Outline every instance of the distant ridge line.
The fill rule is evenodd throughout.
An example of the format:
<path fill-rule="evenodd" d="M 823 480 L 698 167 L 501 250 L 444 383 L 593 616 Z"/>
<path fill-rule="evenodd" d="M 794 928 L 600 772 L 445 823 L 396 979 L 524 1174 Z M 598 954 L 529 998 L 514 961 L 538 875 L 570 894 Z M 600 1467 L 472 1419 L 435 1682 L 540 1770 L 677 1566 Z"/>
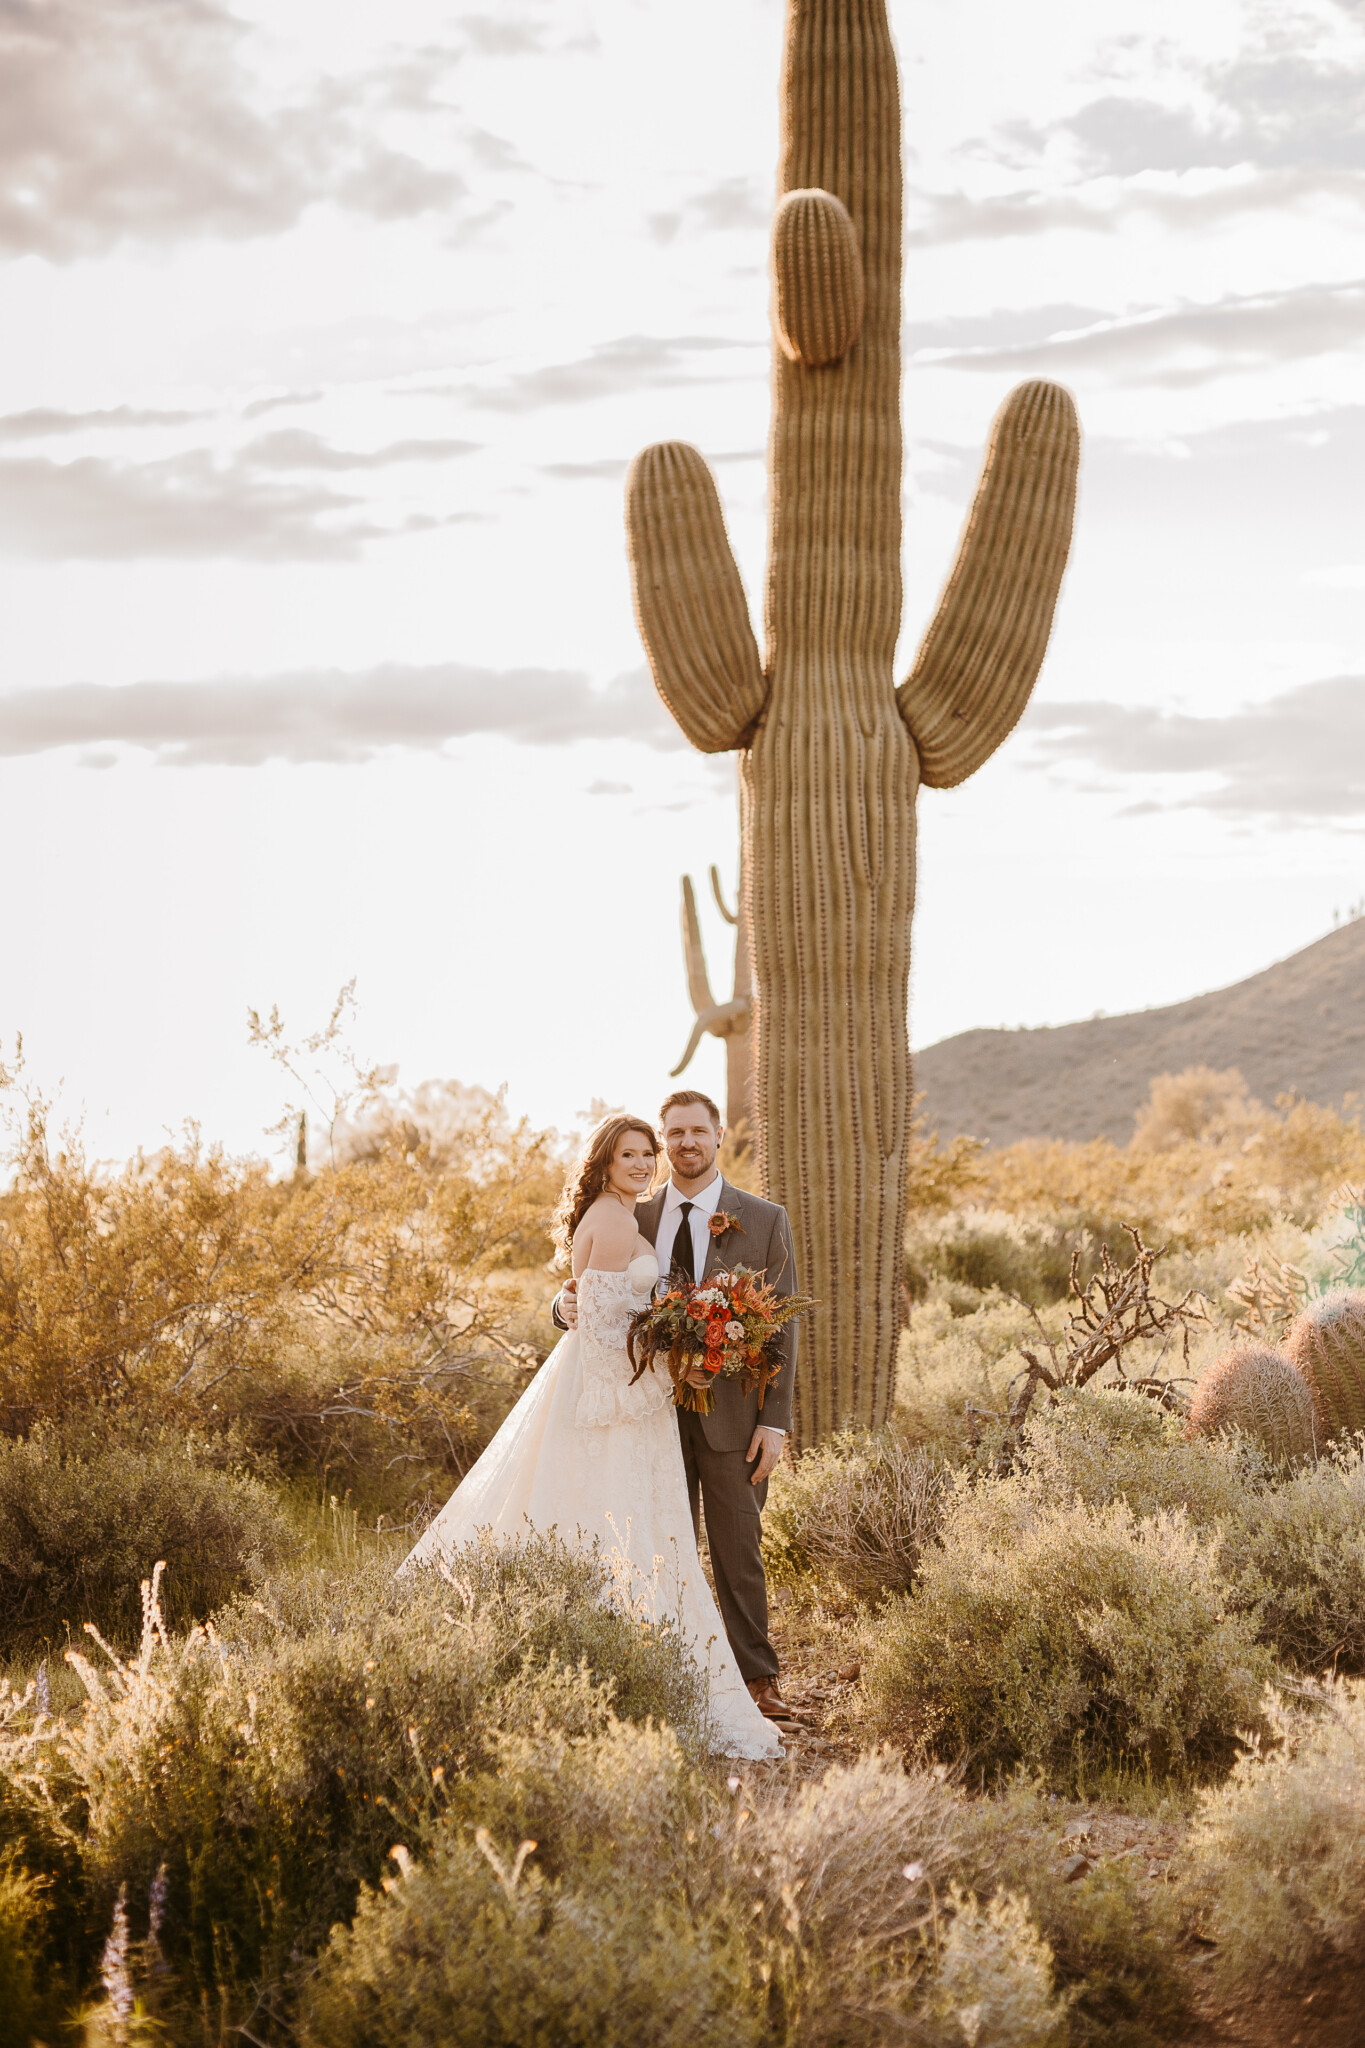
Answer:
<path fill-rule="evenodd" d="M 1365 1096 L 1365 918 L 1355 919 L 1286 959 L 1234 985 L 1166 1007 L 1053 1027 L 971 1030 L 929 1047 L 915 1055 L 915 1087 L 925 1095 L 926 1128 L 946 1139 L 965 1132 L 1000 1146 L 1028 1137 L 1082 1141 L 1102 1136 L 1126 1143 L 1153 1076 L 1197 1065 L 1240 1069 L 1252 1095 L 1269 1104 L 1286 1091 L 1339 1109 L 1350 1094 Z"/>

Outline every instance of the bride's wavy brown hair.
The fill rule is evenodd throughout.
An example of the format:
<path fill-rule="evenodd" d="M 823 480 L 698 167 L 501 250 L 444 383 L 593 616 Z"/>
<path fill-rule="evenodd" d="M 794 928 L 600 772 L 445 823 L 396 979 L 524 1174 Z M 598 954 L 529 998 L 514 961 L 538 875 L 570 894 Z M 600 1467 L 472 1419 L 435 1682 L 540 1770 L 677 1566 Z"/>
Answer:
<path fill-rule="evenodd" d="M 557 1248 L 556 1265 L 568 1264 L 574 1234 L 588 1208 L 605 1190 L 610 1167 L 618 1141 L 626 1132 L 637 1131 L 648 1140 L 657 1165 L 658 1139 L 653 1127 L 644 1120 L 625 1113 L 618 1113 L 603 1120 L 590 1135 L 584 1155 L 569 1174 L 552 1224 L 552 1236 Z"/>

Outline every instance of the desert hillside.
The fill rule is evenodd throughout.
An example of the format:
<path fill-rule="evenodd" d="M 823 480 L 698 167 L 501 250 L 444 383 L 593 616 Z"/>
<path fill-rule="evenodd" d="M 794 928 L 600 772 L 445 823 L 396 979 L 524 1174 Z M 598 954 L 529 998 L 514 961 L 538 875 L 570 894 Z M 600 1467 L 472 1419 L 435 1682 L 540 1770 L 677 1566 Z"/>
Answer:
<path fill-rule="evenodd" d="M 1153 1076 L 1198 1065 L 1239 1068 L 1253 1094 L 1268 1104 L 1289 1089 L 1323 1105 L 1339 1106 L 1349 1093 L 1365 1093 L 1365 919 L 1357 919 L 1272 967 L 1235 985 L 1168 1007 L 1049 1028 L 969 1031 L 929 1047 L 916 1055 L 916 1087 L 924 1092 L 929 1127 L 945 1138 L 965 1131 L 1000 1145 L 1032 1137 L 1081 1141 L 1102 1135 L 1126 1143 Z"/>

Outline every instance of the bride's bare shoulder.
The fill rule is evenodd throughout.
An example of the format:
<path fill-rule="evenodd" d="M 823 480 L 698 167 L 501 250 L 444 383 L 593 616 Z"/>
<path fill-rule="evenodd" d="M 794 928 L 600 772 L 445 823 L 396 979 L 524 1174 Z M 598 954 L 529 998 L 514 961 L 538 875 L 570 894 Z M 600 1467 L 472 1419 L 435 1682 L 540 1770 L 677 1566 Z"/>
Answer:
<path fill-rule="evenodd" d="M 582 1217 L 574 1236 L 574 1270 L 577 1275 L 589 1269 L 624 1272 L 640 1236 L 633 1212 L 607 1194 L 593 1202 Z"/>

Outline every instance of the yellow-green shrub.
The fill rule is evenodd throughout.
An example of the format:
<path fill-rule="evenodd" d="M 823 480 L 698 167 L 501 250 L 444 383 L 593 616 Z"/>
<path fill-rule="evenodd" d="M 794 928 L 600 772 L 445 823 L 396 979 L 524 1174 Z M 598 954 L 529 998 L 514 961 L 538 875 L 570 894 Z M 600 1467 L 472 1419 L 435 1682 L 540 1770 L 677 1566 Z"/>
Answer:
<path fill-rule="evenodd" d="M 624 1714 L 672 1719 L 696 1738 L 702 1705 L 694 1669 L 673 1633 L 642 1624 L 607 1603 L 605 1567 L 547 1537 L 516 1546 L 472 1545 L 448 1579 L 432 1571 L 395 1586 L 388 1559 L 342 1576 L 317 1570 L 296 1574 L 223 1611 L 214 1630 L 175 1644 L 146 1634 L 139 1659 L 92 1680 L 88 1706 L 41 1744 L 51 1801 L 29 1767 L 10 1767 L 10 1797 L 28 1811 L 32 1866 L 40 1869 L 44 1834 L 65 1828 L 78 1856 L 88 1926 L 104 1925 L 120 1883 L 142 1899 L 162 1862 L 170 1878 L 162 1943 L 193 2006 L 203 1993 L 244 2017 L 259 1986 L 281 1978 L 294 1951 L 306 1952 L 351 1911 L 361 1884 L 377 1880 L 396 1831 L 419 1841 L 440 1805 L 434 1770 L 449 1778 L 489 1757 L 493 1731 L 537 1725 L 597 1726 L 608 1699 Z"/>
<path fill-rule="evenodd" d="M 172 1567 L 167 1612 L 178 1626 L 206 1616 L 246 1584 L 279 1565 L 297 1545 L 297 1536 L 275 1497 L 256 1479 L 214 1465 L 210 1446 L 165 1427 L 136 1428 L 98 1411 L 52 1425 L 38 1424 L 25 1442 L 0 1439 L 0 1654 L 13 1655 L 26 1646 L 78 1632 L 88 1620 L 119 1642 L 136 1640 L 140 1621 L 139 1585 L 159 1559 Z"/>
<path fill-rule="evenodd" d="M 938 1545 L 925 1552 L 917 1593 L 889 1601 L 866 1631 L 863 1670 L 868 1725 L 874 1733 L 925 1746 L 940 1758 L 965 1759 L 978 1777 L 1024 1762 L 1064 1784 L 1095 1763 L 1135 1765 L 1157 1772 L 1217 1770 L 1231 1760 L 1238 1730 L 1257 1725 L 1262 1688 L 1272 1668 L 1220 1570 L 1217 1552 L 1178 1512 L 1139 1520 L 1123 1499 L 1097 1509 L 1049 1500 L 1025 1475 L 971 1485 L 959 1474 Z"/>
<path fill-rule="evenodd" d="M 913 1583 L 922 1549 L 936 1528 L 946 1473 L 941 1461 L 925 1451 L 910 1447 L 893 1429 L 874 1433 L 848 1432 L 776 1469 L 771 1484 L 764 1517 L 763 1544 L 768 1573 L 774 1583 L 811 1586 L 838 1603 L 872 1598 L 885 1591 L 908 1589 Z"/>
<path fill-rule="evenodd" d="M 1190 1841 L 1186 1897 L 1204 1932 L 1218 1942 L 1217 1970 L 1227 1993 L 1248 1994 L 1267 1984 L 1301 1983 L 1326 1968 L 1360 1962 L 1365 1940 L 1365 1686 L 1348 1683 L 1333 1687 L 1324 1704 L 1312 1712 L 1275 1706 L 1272 1724 L 1279 1746 L 1257 1747 L 1239 1759 L 1228 1784 L 1206 1793 Z"/>
<path fill-rule="evenodd" d="M 1249 1488 L 1266 1468 L 1256 1449 L 1220 1442 L 1186 1442 L 1181 1421 L 1148 1398 L 1093 1384 L 1081 1389 L 1061 1388 L 1054 1402 L 1040 1397 L 1031 1407 L 1019 1454 L 1033 1478 L 1033 1492 L 1040 1498 L 1068 1501 L 1077 1499 L 1097 1509 L 1122 1498 L 1138 1518 L 1164 1511 L 1183 1511 L 1201 1528 L 1241 1513 Z"/>
<path fill-rule="evenodd" d="M 1312 1673 L 1331 1669 L 1355 1673 L 1365 1669 L 1365 1448 L 1358 1441 L 1315 1463 L 1282 1485 L 1267 1485 L 1250 1492 L 1240 1517 L 1230 1526 L 1224 1549 L 1227 1568 L 1237 1580 L 1240 1598 L 1254 1609 L 1259 1635 L 1286 1661 Z"/>

